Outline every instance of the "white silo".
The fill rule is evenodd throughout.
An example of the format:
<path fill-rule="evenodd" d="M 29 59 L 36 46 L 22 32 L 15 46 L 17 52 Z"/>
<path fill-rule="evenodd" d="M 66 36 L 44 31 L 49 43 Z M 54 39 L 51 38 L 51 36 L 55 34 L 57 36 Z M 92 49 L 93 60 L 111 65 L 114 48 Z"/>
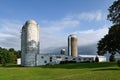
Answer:
<path fill-rule="evenodd" d="M 73 34 L 71 35 L 69 35 L 68 38 L 68 56 L 70 56 L 77 57 L 78 55 L 78 51 L 77 40 L 77 36 Z"/>
<path fill-rule="evenodd" d="M 36 66 L 37 53 L 38 55 L 39 53 L 39 26 L 37 22 L 33 20 L 30 20 L 26 21 L 26 22 L 22 28 L 21 39 L 21 62 L 22 66 Z"/>

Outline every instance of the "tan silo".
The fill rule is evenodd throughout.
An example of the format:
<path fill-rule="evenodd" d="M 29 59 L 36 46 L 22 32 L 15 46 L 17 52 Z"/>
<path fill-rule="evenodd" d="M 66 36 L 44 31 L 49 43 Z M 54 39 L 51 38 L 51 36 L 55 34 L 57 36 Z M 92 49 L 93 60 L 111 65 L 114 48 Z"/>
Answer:
<path fill-rule="evenodd" d="M 70 56 L 77 57 L 78 55 L 78 49 L 77 40 L 77 36 L 73 34 L 69 36 L 68 37 L 68 55 Z"/>

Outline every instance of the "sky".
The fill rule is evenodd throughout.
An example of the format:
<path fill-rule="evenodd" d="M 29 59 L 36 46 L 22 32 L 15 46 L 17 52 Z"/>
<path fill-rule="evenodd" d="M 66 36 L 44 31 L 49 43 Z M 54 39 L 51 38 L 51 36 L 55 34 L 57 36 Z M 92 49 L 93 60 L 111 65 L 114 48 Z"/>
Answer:
<path fill-rule="evenodd" d="M 67 39 L 70 34 L 74 34 L 77 35 L 78 41 L 78 46 L 82 47 L 83 46 L 88 46 L 93 44 L 97 44 L 100 39 L 106 34 L 108 33 L 108 29 L 112 24 L 113 23 L 107 20 L 108 10 L 109 6 L 116 0 L 0 0 L 0 47 L 11 48 L 15 48 L 16 50 L 20 50 L 21 46 L 19 45 L 21 45 L 20 41 L 21 41 L 20 37 L 21 33 L 21 29 L 25 22 L 30 19 L 34 19 L 40 26 L 40 49 L 41 53 L 52 53 L 48 50 L 53 50 L 62 47 L 67 47 Z M 95 48 L 97 47 L 95 46 L 91 46 Z"/>

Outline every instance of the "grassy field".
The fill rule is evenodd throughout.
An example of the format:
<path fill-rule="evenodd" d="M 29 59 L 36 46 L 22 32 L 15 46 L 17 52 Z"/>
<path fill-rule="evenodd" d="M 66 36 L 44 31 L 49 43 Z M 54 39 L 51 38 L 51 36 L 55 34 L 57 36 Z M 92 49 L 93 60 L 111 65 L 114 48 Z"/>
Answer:
<path fill-rule="evenodd" d="M 120 80 L 120 71 L 119 67 L 117 67 L 116 63 L 78 63 L 76 64 L 66 64 L 50 66 L 33 67 L 22 67 L 15 65 L 9 65 L 6 67 L 0 67 L 0 80 Z"/>

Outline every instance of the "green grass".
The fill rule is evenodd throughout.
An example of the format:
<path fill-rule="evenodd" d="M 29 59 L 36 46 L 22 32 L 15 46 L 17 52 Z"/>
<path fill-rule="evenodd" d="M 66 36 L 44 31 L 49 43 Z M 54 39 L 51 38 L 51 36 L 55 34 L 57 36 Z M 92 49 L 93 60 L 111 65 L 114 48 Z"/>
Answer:
<path fill-rule="evenodd" d="M 120 80 L 120 71 L 119 67 L 117 67 L 116 63 L 78 63 L 76 64 L 66 64 L 50 66 L 33 67 L 23 67 L 15 65 L 9 65 L 6 67 L 0 67 L 0 80 Z"/>

